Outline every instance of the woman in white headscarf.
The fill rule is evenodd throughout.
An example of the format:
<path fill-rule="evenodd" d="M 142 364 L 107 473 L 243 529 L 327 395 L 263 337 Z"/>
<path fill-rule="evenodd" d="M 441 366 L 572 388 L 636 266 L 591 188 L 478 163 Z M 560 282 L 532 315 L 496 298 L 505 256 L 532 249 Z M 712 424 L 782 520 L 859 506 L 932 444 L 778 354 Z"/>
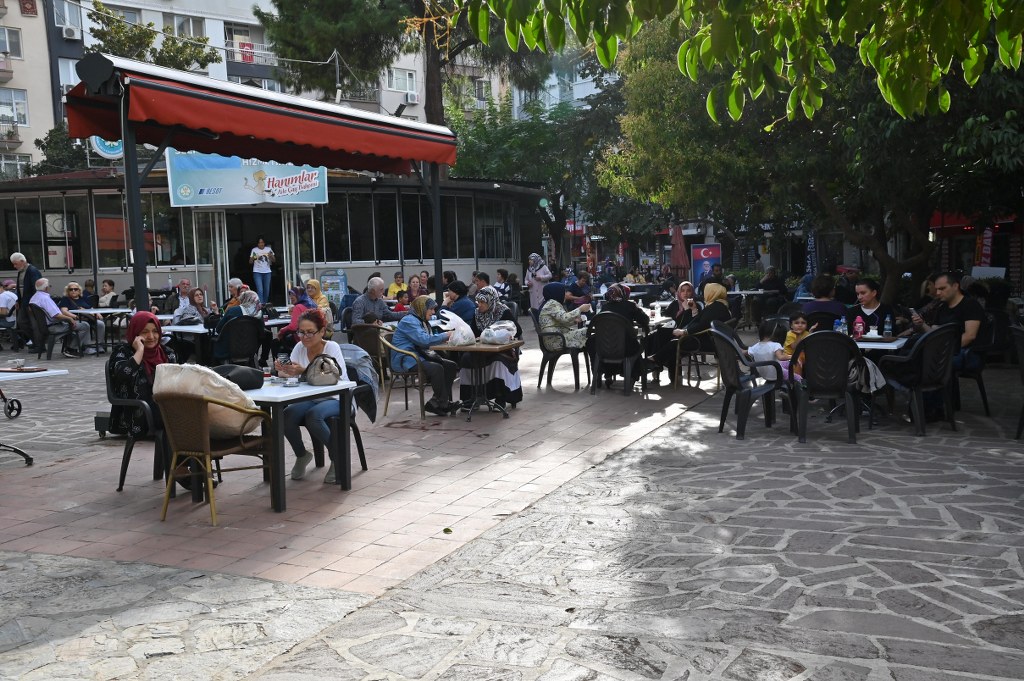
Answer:
<path fill-rule="evenodd" d="M 528 260 L 528 268 L 525 277 L 525 282 L 529 292 L 531 310 L 532 309 L 539 312 L 545 301 L 543 293 L 544 286 L 551 281 L 553 276 L 550 270 L 545 263 L 543 258 L 538 253 L 531 253 Z"/>
<path fill-rule="evenodd" d="M 519 354 L 516 349 L 506 352 L 482 355 L 478 353 L 461 353 L 460 362 L 460 399 L 464 404 L 472 401 L 474 395 L 472 371 L 472 361 L 486 361 L 486 396 L 500 405 L 511 404 L 518 404 L 523 398 L 518 362 Z M 472 325 L 474 332 L 478 337 L 492 324 L 499 321 L 511 322 L 515 328 L 515 338 L 522 338 L 522 330 L 509 308 L 500 301 L 500 296 L 494 287 L 487 286 L 480 289 L 474 297 L 477 309 Z M 473 354 L 480 355 L 474 358 Z"/>

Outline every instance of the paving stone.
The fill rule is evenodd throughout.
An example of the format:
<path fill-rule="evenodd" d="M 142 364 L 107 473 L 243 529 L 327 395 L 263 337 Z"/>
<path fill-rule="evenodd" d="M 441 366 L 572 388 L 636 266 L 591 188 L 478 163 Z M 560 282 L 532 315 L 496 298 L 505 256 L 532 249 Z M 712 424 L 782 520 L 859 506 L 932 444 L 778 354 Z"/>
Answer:
<path fill-rule="evenodd" d="M 725 678 L 741 681 L 788 681 L 804 672 L 807 668 L 795 660 L 778 655 L 746 649 L 729 665 L 723 674 Z"/>
<path fill-rule="evenodd" d="M 405 635 L 388 634 L 376 639 L 349 648 L 350 653 L 363 662 L 411 678 L 420 678 L 435 666 L 458 645 L 456 641 L 445 639 L 416 637 Z"/>
<path fill-rule="evenodd" d="M 569 641 L 565 647 L 565 653 L 578 660 L 597 663 L 651 679 L 660 679 L 666 668 L 664 663 L 652 657 L 636 637 L 605 636 L 597 637 L 580 635 Z"/>
<path fill-rule="evenodd" d="M 885 636 L 907 638 L 959 645 L 970 645 L 969 641 L 936 628 L 921 624 L 893 615 L 845 610 L 823 610 L 809 614 L 786 623 L 791 626 L 818 630 L 856 633 L 872 636 Z"/>
<path fill-rule="evenodd" d="M 883 638 L 878 641 L 883 646 L 885 659 L 891 663 L 917 666 L 931 669 L 956 672 L 957 671 L 1010 679 L 1020 679 L 1021 670 L 1024 669 L 1024 655 L 1005 653 L 995 654 L 990 650 L 984 650 L 980 648 L 967 648 L 913 641 L 903 641 Z"/>
<path fill-rule="evenodd" d="M 871 566 L 887 575 L 897 582 L 905 584 L 915 584 L 939 581 L 935 574 L 929 571 L 914 565 L 908 562 L 892 561 L 872 561 Z"/>
<path fill-rule="evenodd" d="M 1024 651 L 1024 615 L 1009 615 L 976 622 L 973 626 L 974 630 L 981 639 L 995 645 Z"/>
<path fill-rule="evenodd" d="M 437 677 L 438 681 L 519 681 L 522 677 L 522 673 L 516 670 L 470 665 L 457 664 L 450 667 Z"/>
<path fill-rule="evenodd" d="M 503 625 L 489 627 L 464 649 L 462 656 L 467 659 L 478 660 L 521 667 L 539 667 L 547 658 L 552 645 L 559 640 L 558 632 L 542 629 Z"/>
<path fill-rule="evenodd" d="M 322 642 L 317 642 L 312 645 L 285 659 L 280 660 L 261 672 L 258 678 L 262 681 L 310 681 L 316 679 L 331 679 L 331 681 L 358 681 L 366 677 L 366 671 L 354 665 L 340 656 L 332 647 Z"/>
<path fill-rule="evenodd" d="M 590 668 L 559 658 L 553 662 L 550 670 L 539 676 L 536 681 L 619 681 L 613 677 Z"/>

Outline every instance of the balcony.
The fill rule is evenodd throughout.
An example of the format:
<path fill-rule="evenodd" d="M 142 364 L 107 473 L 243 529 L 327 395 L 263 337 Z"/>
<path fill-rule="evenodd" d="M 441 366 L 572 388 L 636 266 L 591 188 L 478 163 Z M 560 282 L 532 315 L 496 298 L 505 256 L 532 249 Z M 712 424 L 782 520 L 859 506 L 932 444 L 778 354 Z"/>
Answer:
<path fill-rule="evenodd" d="M 341 101 L 346 102 L 380 102 L 380 93 L 379 88 L 371 86 L 365 86 L 346 89 L 341 90 Z"/>
<path fill-rule="evenodd" d="M 13 63 L 8 54 L 4 53 L 0 53 L 0 83 L 8 83 L 13 77 Z"/>
<path fill-rule="evenodd" d="M 0 151 L 11 151 L 20 147 L 22 143 L 17 122 L 10 119 L 0 119 Z"/>
<path fill-rule="evenodd" d="M 240 63 L 273 66 L 277 66 L 278 62 L 276 54 L 273 50 L 273 45 L 241 41 L 225 40 L 226 60 Z"/>
<path fill-rule="evenodd" d="M 8 10 L 6 4 L 5 0 L 0 0 L 0 18 L 6 16 Z"/>

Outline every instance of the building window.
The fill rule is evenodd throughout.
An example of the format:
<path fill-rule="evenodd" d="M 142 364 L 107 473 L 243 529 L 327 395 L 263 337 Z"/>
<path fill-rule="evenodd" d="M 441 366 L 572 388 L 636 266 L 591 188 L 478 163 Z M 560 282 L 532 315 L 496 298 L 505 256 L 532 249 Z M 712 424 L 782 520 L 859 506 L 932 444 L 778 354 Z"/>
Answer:
<path fill-rule="evenodd" d="M 54 0 L 54 6 L 55 24 L 60 27 L 69 26 L 82 28 L 82 15 L 81 8 L 78 3 L 73 3 L 69 0 Z"/>
<path fill-rule="evenodd" d="M 185 37 L 194 38 L 205 37 L 205 28 L 204 19 L 197 17 L 192 17 L 165 13 L 163 16 L 163 22 L 165 27 L 165 31 L 177 37 Z"/>
<path fill-rule="evenodd" d="M 0 52 L 6 53 L 11 57 L 21 59 L 23 58 L 20 29 L 0 26 Z"/>
<path fill-rule="evenodd" d="M 388 89 L 405 92 L 416 92 L 416 72 L 402 69 L 388 68 L 387 85 Z"/>
<path fill-rule="evenodd" d="M 59 77 L 61 86 L 73 86 L 80 82 L 78 75 L 75 68 L 78 61 L 77 59 L 59 58 Z"/>
<path fill-rule="evenodd" d="M 26 166 L 30 163 L 32 159 L 31 155 L 25 154 L 0 154 L 0 176 L 7 178 L 14 177 L 22 178 L 25 174 Z"/>
<path fill-rule="evenodd" d="M 242 77 L 228 75 L 228 81 L 234 83 L 254 87 L 258 87 L 265 90 L 275 92 L 285 92 L 280 82 L 273 79 Z"/>
<path fill-rule="evenodd" d="M 481 101 L 489 101 L 491 98 L 491 82 L 487 79 L 476 79 L 474 82 L 474 88 L 476 100 Z"/>
<path fill-rule="evenodd" d="M 0 88 L 0 122 L 17 122 L 19 125 L 28 126 L 29 122 L 27 94 L 26 90 L 7 88 Z"/>
<path fill-rule="evenodd" d="M 141 24 L 141 15 L 139 10 L 116 7 L 106 5 L 106 8 L 112 13 L 129 23 L 134 24 Z"/>

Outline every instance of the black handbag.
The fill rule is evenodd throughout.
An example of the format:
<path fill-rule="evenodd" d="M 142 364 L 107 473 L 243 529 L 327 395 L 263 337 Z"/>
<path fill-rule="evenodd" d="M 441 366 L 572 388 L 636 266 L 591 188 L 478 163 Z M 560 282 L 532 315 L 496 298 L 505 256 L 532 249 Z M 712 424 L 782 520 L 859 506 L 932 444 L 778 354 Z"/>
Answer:
<path fill-rule="evenodd" d="M 275 307 L 268 303 L 262 306 L 262 314 L 267 317 L 268 320 L 277 319 L 280 317 L 280 313 Z"/>
<path fill-rule="evenodd" d="M 243 390 L 257 389 L 263 387 L 264 381 L 264 375 L 262 370 L 240 365 L 228 364 L 213 367 L 213 371 L 233 382 Z"/>

